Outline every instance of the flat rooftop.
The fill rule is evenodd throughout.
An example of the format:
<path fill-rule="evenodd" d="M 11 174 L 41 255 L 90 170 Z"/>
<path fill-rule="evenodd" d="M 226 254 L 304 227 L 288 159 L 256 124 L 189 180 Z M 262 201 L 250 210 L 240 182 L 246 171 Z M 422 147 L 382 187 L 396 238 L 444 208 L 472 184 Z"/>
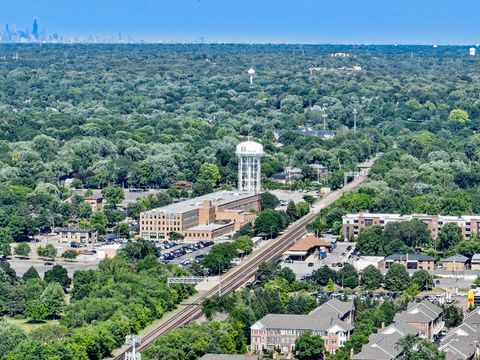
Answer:
<path fill-rule="evenodd" d="M 254 192 L 241 192 L 233 190 L 233 191 L 222 190 L 194 198 L 167 205 L 166 206 L 153 209 L 141 213 L 149 213 L 153 214 L 160 213 L 182 213 L 193 210 L 202 208 L 203 201 L 208 200 L 212 201 L 212 206 L 217 206 L 229 203 L 233 201 L 240 200 L 256 195 Z"/>
<path fill-rule="evenodd" d="M 187 231 L 212 231 L 220 229 L 232 225 L 232 223 L 210 223 L 212 224 L 202 225 L 198 225 L 187 229 Z"/>

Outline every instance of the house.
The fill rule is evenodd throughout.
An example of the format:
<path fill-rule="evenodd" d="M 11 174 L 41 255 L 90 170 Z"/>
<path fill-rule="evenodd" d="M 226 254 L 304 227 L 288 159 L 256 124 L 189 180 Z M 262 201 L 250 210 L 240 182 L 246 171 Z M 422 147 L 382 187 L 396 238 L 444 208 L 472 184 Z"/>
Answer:
<path fill-rule="evenodd" d="M 294 351 L 295 342 L 302 333 L 308 332 L 323 337 L 325 344 L 325 349 L 331 354 L 335 354 L 336 350 L 344 345 L 347 340 L 349 340 L 354 328 L 351 324 L 354 312 L 354 307 L 353 302 L 347 302 L 343 303 L 336 298 L 325 303 L 307 315 L 277 314 L 268 314 L 251 326 L 251 351 L 258 352 L 265 350 L 279 349 L 286 354 Z"/>
<path fill-rule="evenodd" d="M 368 343 L 362 346 L 362 350 L 353 356 L 351 360 L 390 360 L 395 359 L 401 356 L 404 350 L 401 347 L 397 346 L 397 342 L 403 337 L 410 334 L 413 335 L 418 335 L 418 331 L 416 328 L 405 323 L 394 323 L 386 327 L 382 327 L 377 333 L 370 335 Z"/>
<path fill-rule="evenodd" d="M 449 271 L 456 272 L 468 270 L 470 266 L 470 259 L 462 255 L 458 254 L 455 255 L 447 258 L 443 260 L 443 269 Z"/>
<path fill-rule="evenodd" d="M 98 231 L 95 229 L 82 229 L 74 227 L 69 228 L 57 228 L 53 231 L 59 234 L 62 242 L 76 242 L 84 244 L 91 244 L 96 242 L 98 237 Z"/>
<path fill-rule="evenodd" d="M 199 359 L 202 360 L 260 360 L 260 357 L 257 355 L 253 355 L 233 354 L 205 354 Z"/>
<path fill-rule="evenodd" d="M 441 340 L 439 349 L 445 352 L 447 360 L 473 360 L 479 353 L 480 323 L 480 309 L 476 309 L 467 315 L 461 325 L 449 331 Z"/>
<path fill-rule="evenodd" d="M 407 305 L 407 310 L 396 314 L 394 318 L 394 322 L 401 323 L 405 323 L 417 329 L 420 337 L 426 338 L 427 340 L 434 341 L 444 326 L 443 317 L 443 309 L 427 300 L 424 300 L 419 303 L 414 303 L 412 302 Z"/>
<path fill-rule="evenodd" d="M 104 203 L 103 202 L 103 195 L 100 193 L 92 193 L 94 194 L 85 197 L 84 200 L 85 202 L 91 206 L 93 212 L 94 212 L 103 208 Z"/>
<path fill-rule="evenodd" d="M 429 301 L 425 300 L 419 303 L 409 303 L 406 310 L 396 314 L 393 323 L 386 327 L 382 327 L 377 333 L 370 335 L 368 343 L 362 346 L 362 350 L 359 353 L 352 356 L 352 360 L 391 360 L 399 358 L 403 353 L 403 349 L 397 345 L 398 341 L 405 336 L 409 334 L 422 337 L 432 341 L 437 338 L 437 336 L 443 327 L 443 310 Z"/>
<path fill-rule="evenodd" d="M 419 270 L 423 269 L 426 270 L 435 270 L 435 259 L 429 256 L 417 254 L 392 254 L 380 262 L 380 267 L 384 269 L 389 269 L 393 263 L 397 263 L 403 265 L 406 269 Z"/>
<path fill-rule="evenodd" d="M 474 254 L 471 260 L 471 270 L 480 270 L 480 254 Z"/>

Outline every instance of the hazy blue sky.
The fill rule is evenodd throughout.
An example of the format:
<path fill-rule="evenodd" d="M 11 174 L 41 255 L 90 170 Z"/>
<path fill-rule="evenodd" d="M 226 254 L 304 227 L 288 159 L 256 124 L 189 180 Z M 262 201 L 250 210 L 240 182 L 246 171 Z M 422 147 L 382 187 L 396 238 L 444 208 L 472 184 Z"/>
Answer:
<path fill-rule="evenodd" d="M 478 23 L 480 0 L 61 0 L 0 0 L 0 26 L 2 32 L 6 23 L 22 29 L 31 28 L 32 18 L 37 17 L 40 29 L 46 28 L 49 34 L 56 32 L 70 36 L 87 36 L 91 34 L 107 35 L 120 33 L 150 40 L 187 41 L 203 37 L 205 41 L 244 42 L 291 42 L 324 43 L 402 43 L 468 44 L 480 42 L 480 27 Z"/>

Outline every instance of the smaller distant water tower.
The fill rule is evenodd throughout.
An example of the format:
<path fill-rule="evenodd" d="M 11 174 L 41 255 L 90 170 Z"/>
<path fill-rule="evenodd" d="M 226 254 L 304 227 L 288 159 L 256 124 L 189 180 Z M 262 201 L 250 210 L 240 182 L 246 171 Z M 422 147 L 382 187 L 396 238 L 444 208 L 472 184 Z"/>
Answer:
<path fill-rule="evenodd" d="M 259 193 L 261 189 L 261 158 L 264 154 L 263 147 L 261 144 L 251 141 L 246 141 L 237 145 L 236 150 L 236 154 L 239 159 L 238 170 L 238 190 L 241 192 L 252 192 Z"/>
<path fill-rule="evenodd" d="M 475 56 L 476 54 L 476 49 L 473 47 L 472 46 L 469 50 L 470 57 L 471 56 Z"/>
<path fill-rule="evenodd" d="M 253 83 L 253 78 L 255 74 L 255 69 L 251 68 L 248 71 L 248 73 L 250 77 L 250 85 L 254 84 Z"/>

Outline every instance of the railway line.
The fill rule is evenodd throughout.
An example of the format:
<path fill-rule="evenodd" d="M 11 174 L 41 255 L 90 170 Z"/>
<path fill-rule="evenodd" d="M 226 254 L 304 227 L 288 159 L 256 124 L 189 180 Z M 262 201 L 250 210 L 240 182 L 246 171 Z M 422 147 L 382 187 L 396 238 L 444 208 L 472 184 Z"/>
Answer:
<path fill-rule="evenodd" d="M 344 193 L 349 191 L 358 186 L 365 181 L 366 176 L 361 176 L 353 181 L 343 188 L 329 194 L 324 198 L 317 202 L 310 213 L 288 227 L 284 234 L 273 240 L 266 246 L 256 253 L 252 254 L 250 259 L 234 268 L 221 277 L 221 286 L 222 294 L 230 293 L 238 288 L 254 275 L 259 265 L 263 262 L 277 259 L 299 239 L 305 234 L 305 226 L 314 220 L 321 209 L 329 206 L 335 201 Z M 178 327 L 185 325 L 198 318 L 202 315 L 201 305 L 202 301 L 215 295 L 218 293 L 218 288 L 215 287 L 194 299 L 195 304 L 182 308 L 166 319 L 148 333 L 142 336 L 142 344 L 136 348 L 141 350 L 146 348 L 160 336 Z M 131 347 L 123 348 L 121 353 L 111 358 L 114 360 L 124 360 L 126 352 L 130 351 Z M 372 164 L 375 159 L 367 163 Z"/>

